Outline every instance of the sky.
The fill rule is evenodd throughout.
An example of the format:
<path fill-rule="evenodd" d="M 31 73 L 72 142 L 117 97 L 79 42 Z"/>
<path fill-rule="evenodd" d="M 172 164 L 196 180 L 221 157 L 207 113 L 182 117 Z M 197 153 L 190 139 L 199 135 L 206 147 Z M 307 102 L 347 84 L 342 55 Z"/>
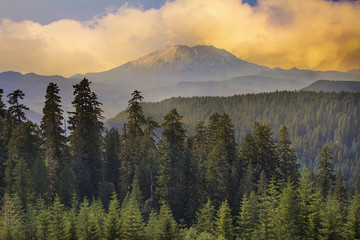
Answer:
<path fill-rule="evenodd" d="M 352 69 L 360 69 L 360 1 L 340 0 L 336 1 L 316 0 L 160 0 L 0 0 L 0 72 L 6 71 L 33 72 L 45 75 L 62 75 L 67 77 L 79 73 L 104 71 L 113 68 L 170 44 L 199 45 L 209 45 L 228 50 L 243 60 L 271 67 L 311 69 L 316 70 L 333 70 L 346 71 Z"/>

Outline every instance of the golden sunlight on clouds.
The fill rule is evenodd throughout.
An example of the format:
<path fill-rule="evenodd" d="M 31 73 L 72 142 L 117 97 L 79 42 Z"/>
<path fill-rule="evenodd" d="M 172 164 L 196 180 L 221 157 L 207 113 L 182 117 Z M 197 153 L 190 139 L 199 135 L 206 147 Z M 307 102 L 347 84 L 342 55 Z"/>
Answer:
<path fill-rule="evenodd" d="M 86 22 L 65 19 L 46 25 L 41 25 L 32 21 L 16 22 L 4 18 L 0 23 L 0 72 L 10 70 L 43 74 L 61 74 L 68 77 L 73 74 L 107 70 L 155 50 L 167 44 L 180 44 L 193 45 L 204 44 L 226 49 L 244 60 L 271 67 L 315 69 L 324 70 L 348 70 L 360 67 L 360 2 L 331 2 L 320 0 L 260 0 L 257 7 L 252 7 L 237 0 L 176 0 L 167 3 L 159 9 L 144 10 L 125 6 L 105 15 Z"/>

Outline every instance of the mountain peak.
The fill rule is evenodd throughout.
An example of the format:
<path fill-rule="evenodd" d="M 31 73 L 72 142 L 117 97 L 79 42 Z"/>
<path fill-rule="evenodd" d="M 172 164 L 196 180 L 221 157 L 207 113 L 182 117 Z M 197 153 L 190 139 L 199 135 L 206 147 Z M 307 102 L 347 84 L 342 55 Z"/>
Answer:
<path fill-rule="evenodd" d="M 148 69 L 161 69 L 165 68 L 170 69 L 175 69 L 182 70 L 195 67 L 208 66 L 219 66 L 236 63 L 242 61 L 229 52 L 225 50 L 216 48 L 214 46 L 200 45 L 192 47 L 187 46 L 183 45 L 166 45 L 158 51 L 153 52 L 138 59 L 130 63 L 133 68 Z"/>

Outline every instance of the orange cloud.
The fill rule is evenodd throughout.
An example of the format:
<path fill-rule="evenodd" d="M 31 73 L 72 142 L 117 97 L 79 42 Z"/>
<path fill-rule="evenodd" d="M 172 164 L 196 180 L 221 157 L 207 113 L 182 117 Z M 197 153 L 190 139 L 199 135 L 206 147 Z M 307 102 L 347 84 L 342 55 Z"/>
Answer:
<path fill-rule="evenodd" d="M 67 76 L 77 73 L 85 73 L 91 71 L 103 71 L 137 58 L 149 52 L 156 50 L 166 44 L 185 44 L 190 45 L 205 44 L 227 49 L 244 60 L 272 67 L 316 69 L 323 70 L 347 70 L 360 67 L 360 29 L 357 25 L 360 21 L 360 2 L 342 2 L 291 0 L 260 0 L 255 8 L 236 0 L 176 0 L 167 3 L 159 9 L 146 10 L 124 6 L 106 15 L 82 22 L 66 19 L 43 25 L 31 21 L 15 22 L 4 18 L 0 23 L 0 71 L 14 70 L 24 72 L 35 72 L 41 74 L 61 74 Z"/>

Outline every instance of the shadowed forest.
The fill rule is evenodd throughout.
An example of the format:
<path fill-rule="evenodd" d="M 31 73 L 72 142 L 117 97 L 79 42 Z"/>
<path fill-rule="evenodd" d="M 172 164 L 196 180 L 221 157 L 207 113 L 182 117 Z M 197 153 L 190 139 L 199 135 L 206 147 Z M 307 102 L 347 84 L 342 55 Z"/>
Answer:
<path fill-rule="evenodd" d="M 265 108 L 267 102 L 272 104 L 271 108 L 284 105 L 275 103 L 283 96 L 287 97 L 290 108 L 294 96 L 310 109 L 319 104 L 318 115 L 315 119 L 327 127 L 327 134 L 321 134 L 322 128 L 317 129 L 318 134 L 306 136 L 311 126 L 307 126 L 304 121 L 308 114 L 285 116 L 294 113 L 287 109 L 282 110 L 283 118 L 278 118 L 274 129 L 265 121 L 244 122 L 244 128 L 240 129 L 241 117 L 234 123 L 230 115 L 241 113 L 245 119 L 251 115 L 241 109 L 229 111 L 214 104 L 215 113 L 208 114 L 205 121 L 192 118 L 193 127 L 185 125 L 183 116 L 179 114 L 176 104 L 165 113 L 147 107 L 139 91 L 134 91 L 126 109 L 126 119 L 120 131 L 114 128 L 108 129 L 104 127 L 101 106 L 96 94 L 91 89 L 91 83 L 85 78 L 74 86 L 73 112 L 69 112 L 67 127 L 70 134 L 66 137 L 59 87 L 52 82 L 47 86 L 41 124 L 36 124 L 27 119 L 25 112 L 29 109 L 23 102 L 25 94 L 20 89 L 10 93 L 6 105 L 0 88 L 0 191 L 2 200 L 0 214 L 0 239 L 217 239 L 360 239 L 360 199 L 358 179 L 358 130 L 350 129 L 346 132 L 339 132 L 336 124 L 325 118 L 328 109 L 322 107 L 331 102 L 335 112 L 348 111 L 344 116 L 334 115 L 342 124 L 359 127 L 358 106 L 359 93 L 300 93 L 282 92 L 270 94 L 252 94 L 240 96 L 261 113 L 274 114 Z M 296 148 L 306 146 L 301 154 L 296 152 L 286 124 L 291 122 L 291 130 L 297 124 L 296 132 L 307 137 L 296 139 Z M 208 109 L 202 98 L 192 98 L 202 110 Z M 342 154 L 339 149 L 352 149 L 339 164 Z M 335 141 L 322 137 L 331 135 L 339 137 Z M 313 99 L 326 99 L 318 103 Z M 336 163 L 334 159 L 334 148 L 336 148 Z M 343 167 L 347 172 L 344 180 Z M 312 139 L 317 142 L 304 142 Z"/>

